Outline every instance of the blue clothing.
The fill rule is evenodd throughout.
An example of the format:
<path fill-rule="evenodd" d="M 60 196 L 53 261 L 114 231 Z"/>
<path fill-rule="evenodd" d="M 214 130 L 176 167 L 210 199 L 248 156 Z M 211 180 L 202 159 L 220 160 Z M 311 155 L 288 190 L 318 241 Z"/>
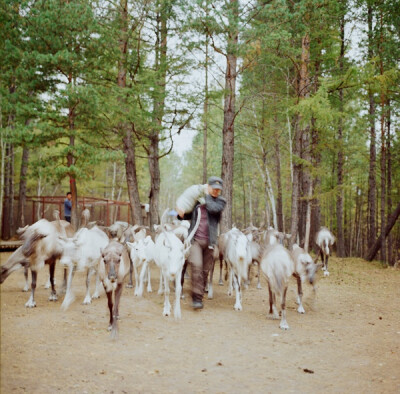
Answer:
<path fill-rule="evenodd" d="M 66 199 L 64 201 L 64 216 L 69 217 L 71 216 L 72 202 L 70 200 Z"/>

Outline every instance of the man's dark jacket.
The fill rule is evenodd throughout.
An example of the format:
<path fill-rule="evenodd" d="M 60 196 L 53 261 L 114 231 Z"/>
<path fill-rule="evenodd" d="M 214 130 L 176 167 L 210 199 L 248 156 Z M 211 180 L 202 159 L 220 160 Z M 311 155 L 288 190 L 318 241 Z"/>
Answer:
<path fill-rule="evenodd" d="M 222 212 L 224 209 L 226 204 L 226 200 L 220 196 L 215 198 L 207 194 L 205 197 L 208 223 L 209 235 L 209 246 L 214 246 L 217 244 L 218 230 L 218 225 L 220 221 Z M 190 220 L 191 222 L 189 230 L 189 234 L 191 233 L 196 224 L 200 203 L 199 203 L 194 207 L 193 212 L 185 213 L 183 220 Z"/>

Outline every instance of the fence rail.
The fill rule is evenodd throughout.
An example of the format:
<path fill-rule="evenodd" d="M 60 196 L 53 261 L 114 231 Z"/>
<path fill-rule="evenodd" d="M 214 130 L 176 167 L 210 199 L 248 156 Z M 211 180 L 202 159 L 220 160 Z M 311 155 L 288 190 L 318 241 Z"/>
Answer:
<path fill-rule="evenodd" d="M 78 220 L 80 220 L 81 212 L 87 208 L 90 212 L 90 221 L 95 221 L 103 225 L 108 226 L 116 221 L 125 221 L 132 224 L 130 203 L 126 201 L 120 201 L 94 197 L 83 196 L 78 198 Z M 65 196 L 27 196 L 22 216 L 23 217 L 22 226 L 34 224 L 37 220 L 44 218 L 48 220 L 53 220 L 53 212 L 57 209 L 60 213 L 62 220 L 64 217 L 64 204 Z M 13 211 L 13 218 L 12 223 L 3 223 L 3 239 L 7 240 L 15 238 L 16 230 L 20 223 L 17 217 L 17 204 L 14 204 Z M 143 223 L 149 226 L 149 218 L 147 206 L 141 203 Z M 4 226 L 10 226 L 6 232 Z M 18 202 L 18 195 L 14 198 Z M 4 234 L 9 234 L 8 238 Z"/>

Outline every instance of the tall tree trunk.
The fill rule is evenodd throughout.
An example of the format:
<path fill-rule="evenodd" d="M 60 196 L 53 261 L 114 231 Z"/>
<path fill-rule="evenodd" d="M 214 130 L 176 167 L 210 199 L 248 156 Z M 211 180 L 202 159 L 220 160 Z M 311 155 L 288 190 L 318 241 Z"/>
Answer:
<path fill-rule="evenodd" d="M 344 157 L 343 148 L 343 122 L 342 118 L 343 114 L 343 89 L 339 89 L 339 105 L 340 115 L 338 127 L 338 133 L 337 137 L 338 143 L 338 151 L 337 174 L 337 194 L 336 207 L 337 229 L 337 257 L 345 257 L 344 235 L 343 226 L 343 194 L 344 196 L 343 185 Z M 341 38 L 339 65 L 340 74 L 343 75 L 344 65 L 343 65 L 345 49 L 344 34 L 345 25 L 344 14 L 343 14 L 340 21 L 340 40 Z"/>
<path fill-rule="evenodd" d="M 386 155 L 387 161 L 387 213 L 392 211 L 392 170 L 391 147 L 391 117 L 390 104 L 390 100 L 388 100 L 387 105 L 386 127 L 387 131 L 387 135 L 386 139 L 387 147 Z M 393 247 L 393 238 L 391 234 L 389 234 L 388 239 L 388 261 L 389 265 L 394 265 Z"/>
<path fill-rule="evenodd" d="M 375 107 L 374 94 L 369 91 L 369 110 L 370 132 L 370 154 L 369 169 L 368 192 L 368 248 L 370 248 L 376 239 L 376 142 L 375 119 Z M 370 60 L 373 58 L 374 52 L 372 47 L 373 43 L 373 14 L 372 5 L 368 2 L 368 56 Z"/>
<path fill-rule="evenodd" d="M 226 206 L 222 216 L 221 225 L 222 232 L 229 230 L 232 226 L 232 212 L 234 161 L 234 133 L 235 111 L 236 89 L 237 67 L 237 59 L 236 50 L 238 42 L 238 24 L 239 0 L 229 0 L 229 5 L 232 11 L 233 18 L 230 21 L 227 43 L 225 83 L 224 115 L 223 126 L 222 178 L 224 182 L 224 187 L 223 194 L 226 199 Z"/>
<path fill-rule="evenodd" d="M 203 184 L 207 183 L 207 147 L 208 125 L 208 99 L 209 101 L 208 92 L 208 38 L 208 34 L 206 37 L 206 46 L 205 51 L 206 49 L 205 60 L 205 90 L 204 109 L 203 118 L 204 116 L 203 131 Z"/>
<path fill-rule="evenodd" d="M 132 137 L 132 133 L 127 127 L 125 136 L 123 139 L 123 148 L 125 156 L 125 165 L 127 185 L 130 204 L 131 210 L 131 219 L 133 224 L 137 224 L 142 225 L 143 221 L 141 207 L 137 177 L 136 163 L 135 156 L 135 146 Z"/>
<path fill-rule="evenodd" d="M 13 234 L 13 222 L 14 200 L 14 149 L 13 144 L 7 143 L 5 153 L 6 160 L 5 165 L 4 197 L 3 213 L 2 234 L 3 239 L 8 240 Z"/>
<path fill-rule="evenodd" d="M 276 167 L 277 189 L 277 205 L 276 209 L 277 221 L 277 230 L 281 232 L 284 231 L 283 222 L 283 203 L 282 192 L 281 169 L 280 147 L 278 133 L 275 136 L 275 155 Z"/>
<path fill-rule="evenodd" d="M 125 123 L 123 123 L 119 126 L 122 132 L 123 138 L 123 150 L 125 158 L 125 169 L 128 195 L 130 203 L 131 221 L 135 224 L 143 224 L 136 168 L 136 163 L 135 146 L 132 135 L 132 129 L 134 126 L 130 126 Z M 127 62 L 127 58 L 129 39 L 128 27 L 129 23 L 128 4 L 128 0 L 120 0 L 120 18 L 121 24 L 119 42 L 119 47 L 120 55 L 119 59 L 117 83 L 119 88 L 124 89 L 126 88 Z M 126 105 L 126 103 L 122 103 L 122 105 Z"/>
<path fill-rule="evenodd" d="M 75 110 L 75 106 L 70 106 L 68 113 L 68 125 L 70 134 L 69 141 L 69 150 L 67 156 L 67 167 L 70 168 L 75 165 L 76 159 L 74 154 L 75 140 L 75 119 L 76 115 Z M 74 170 L 69 172 L 70 191 L 72 195 L 71 204 L 72 202 L 71 217 L 71 225 L 76 231 L 78 227 L 78 213 L 77 215 L 78 200 L 77 187 Z M 68 83 L 71 85 L 75 82 L 71 73 L 68 78 Z"/>
<path fill-rule="evenodd" d="M 385 139 L 386 135 L 385 128 L 385 94 L 383 86 L 381 86 L 381 92 L 380 96 L 381 100 L 381 140 L 381 158 L 380 162 L 381 180 L 381 234 L 383 234 L 386 226 L 385 206 L 386 204 L 386 164 Z M 384 42 L 383 35 L 383 20 L 382 9 L 380 15 L 380 41 L 379 45 L 380 61 L 380 73 L 382 77 L 384 73 L 383 62 L 383 46 Z M 386 263 L 386 241 L 385 237 L 382 237 L 381 254 L 382 261 Z"/>
<path fill-rule="evenodd" d="M 299 212 L 301 207 L 301 203 L 300 199 L 302 186 L 300 182 L 302 175 L 302 167 L 300 158 L 302 157 L 302 146 L 306 147 L 306 156 L 310 163 L 309 152 L 309 141 L 308 137 L 309 131 L 309 127 L 306 127 L 303 131 L 301 128 L 301 118 L 299 114 L 296 121 L 295 138 L 295 143 L 293 155 L 295 155 L 293 173 L 292 204 L 292 209 L 291 238 L 289 244 L 290 249 L 296 241 L 299 230 Z M 300 70 L 299 80 L 298 97 L 299 101 L 308 97 L 310 92 L 310 83 L 308 66 L 310 59 L 310 37 L 307 32 L 302 39 L 302 46 Z M 311 181 L 311 177 L 306 174 L 305 177 L 305 185 L 308 186 L 306 190 L 309 190 L 309 183 Z"/>
<path fill-rule="evenodd" d="M 14 147 L 12 143 L 5 143 L 5 161 L 4 184 L 3 197 L 4 195 L 2 217 L 3 221 L 0 225 L 2 226 L 2 237 L 7 240 L 13 235 L 14 221 L 13 213 L 14 209 Z M 11 131 L 14 130 L 15 122 L 15 113 L 9 113 L 8 120 L 7 129 Z M 13 95 L 16 89 L 15 80 L 13 77 L 13 81 L 9 89 L 9 93 Z"/>
<path fill-rule="evenodd" d="M 6 150 L 7 144 L 4 139 L 2 135 L 0 135 L 0 146 L 1 152 L 0 150 L 1 157 L 0 180 L 0 239 L 4 238 L 3 237 L 2 227 L 3 221 L 3 214 L 4 200 L 5 184 L 5 180 L 6 158 Z M 2 128 L 2 122 L 1 107 L 0 110 L 0 127 Z"/>
<path fill-rule="evenodd" d="M 25 221 L 24 208 L 26 204 L 27 175 L 29 156 L 29 149 L 24 145 L 22 156 L 20 173 L 19 192 L 18 206 L 17 213 L 18 211 L 17 218 L 17 227 L 25 227 Z"/>
<path fill-rule="evenodd" d="M 167 65 L 167 40 L 168 30 L 167 25 L 169 6 L 167 3 L 157 15 L 157 25 L 156 60 L 155 68 L 158 75 L 158 83 L 155 90 L 155 95 L 153 101 L 153 119 L 154 125 L 149 137 L 149 157 L 148 155 L 150 178 L 150 191 L 149 195 L 150 203 L 150 223 L 151 229 L 155 223 L 160 223 L 159 212 L 160 179 L 159 156 L 159 135 L 162 130 L 162 122 L 164 113 Z"/>
<path fill-rule="evenodd" d="M 301 132 L 300 127 L 297 120 L 295 123 L 294 131 L 293 158 L 293 180 L 292 187 L 291 210 L 291 237 L 289 243 L 290 250 L 296 241 L 298 232 L 298 223 L 299 219 L 298 217 L 299 207 L 300 187 L 299 182 L 301 166 L 299 158 L 301 149 Z M 299 118 L 299 115 L 296 116 Z"/>
<path fill-rule="evenodd" d="M 310 241 L 314 249 L 316 245 L 315 242 L 315 238 L 316 234 L 319 230 L 321 225 L 321 211 L 320 204 L 318 196 L 320 192 L 321 181 L 320 177 L 317 173 L 313 180 L 313 191 L 314 191 L 312 200 L 311 213 Z M 319 132 L 315 124 L 315 119 L 312 119 L 311 136 L 312 134 L 312 146 L 311 150 L 312 154 L 312 164 L 313 168 L 319 168 L 321 160 L 321 153 L 319 147 Z"/>
<path fill-rule="evenodd" d="M 247 204 L 246 199 L 246 195 L 245 184 L 243 168 L 243 157 L 241 151 L 240 153 L 240 160 L 241 180 L 242 188 L 243 200 L 242 204 L 243 212 L 243 226 L 241 227 L 244 227 L 248 225 L 247 219 L 246 208 Z"/>

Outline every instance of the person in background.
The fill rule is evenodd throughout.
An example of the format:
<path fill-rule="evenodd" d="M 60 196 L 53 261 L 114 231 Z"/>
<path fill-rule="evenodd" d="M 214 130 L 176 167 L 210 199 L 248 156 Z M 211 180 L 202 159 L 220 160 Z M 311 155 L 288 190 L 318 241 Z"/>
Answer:
<path fill-rule="evenodd" d="M 223 185 L 222 179 L 213 175 L 208 180 L 208 184 L 193 185 L 184 191 L 184 192 L 177 200 L 176 205 L 176 209 L 179 219 L 190 220 L 191 224 L 189 230 L 189 234 L 194 233 L 188 259 L 189 264 L 191 264 L 192 306 L 195 309 L 203 309 L 203 297 L 208 275 L 213 259 L 213 249 L 217 245 L 218 237 L 219 223 L 221 219 L 221 215 L 226 205 L 226 200 L 220 196 Z"/>
<path fill-rule="evenodd" d="M 71 217 L 72 201 L 72 196 L 71 192 L 69 192 L 66 194 L 66 198 L 64 201 L 64 214 L 65 220 L 71 223 Z"/>

